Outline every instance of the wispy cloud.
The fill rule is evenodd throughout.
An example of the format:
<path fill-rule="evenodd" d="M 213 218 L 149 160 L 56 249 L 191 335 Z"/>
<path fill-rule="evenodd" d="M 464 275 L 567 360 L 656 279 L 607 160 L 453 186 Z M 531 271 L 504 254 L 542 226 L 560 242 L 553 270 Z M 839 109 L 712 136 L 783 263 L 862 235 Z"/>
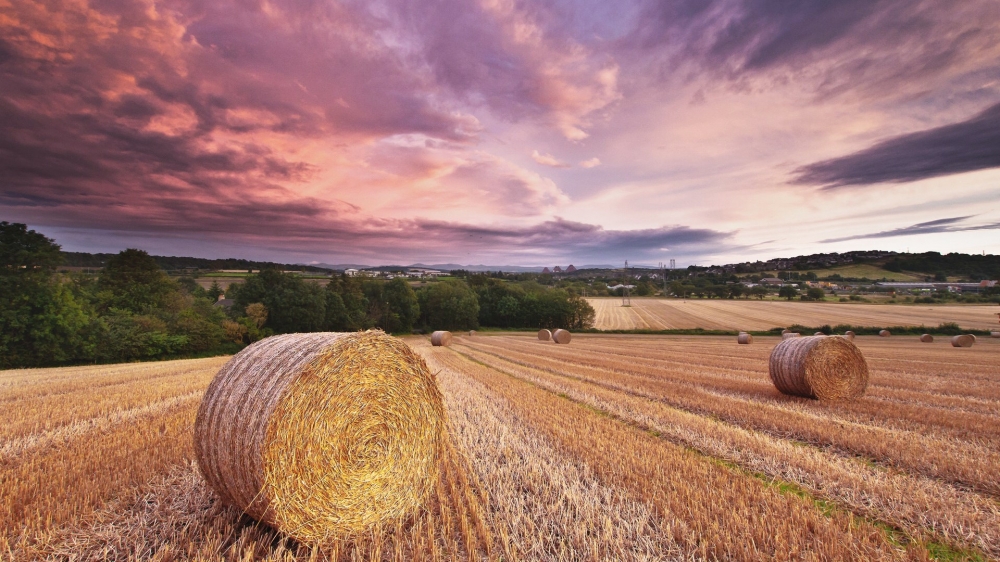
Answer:
<path fill-rule="evenodd" d="M 593 168 L 601 165 L 600 158 L 594 157 L 589 159 L 581 161 L 579 164 L 582 168 Z"/>
<path fill-rule="evenodd" d="M 892 182 L 910 182 L 940 176 L 1000 167 L 1000 103 L 965 121 L 892 138 L 853 154 L 808 165 L 797 170 L 796 183 L 820 185 L 830 188 Z"/>
<path fill-rule="evenodd" d="M 958 224 L 974 216 L 962 216 L 929 221 L 890 230 L 866 234 L 861 234 L 824 240 L 820 242 L 829 243 L 863 239 L 884 238 L 929 234 L 983 230 L 1000 230 L 1000 222 L 974 225 L 964 225 Z"/>
<path fill-rule="evenodd" d="M 534 150 L 532 156 L 533 160 L 538 163 L 547 166 L 557 168 L 569 168 L 570 165 L 561 161 L 549 154 L 545 153 L 541 153 L 537 150 Z"/>

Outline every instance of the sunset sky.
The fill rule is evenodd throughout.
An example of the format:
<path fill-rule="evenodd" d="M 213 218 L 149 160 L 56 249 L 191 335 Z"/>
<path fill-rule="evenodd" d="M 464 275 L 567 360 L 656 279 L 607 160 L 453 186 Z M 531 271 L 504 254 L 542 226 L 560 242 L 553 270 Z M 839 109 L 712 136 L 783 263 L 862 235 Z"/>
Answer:
<path fill-rule="evenodd" d="M 537 265 L 655 263 L 675 258 L 679 267 L 861 249 L 1000 253 L 1000 3 L 995 0 L 577 0 L 357 0 L 0 0 L 0 220 L 26 223 L 73 251 L 115 251 L 134 246 L 157 254 L 335 263 L 435 263 Z"/>

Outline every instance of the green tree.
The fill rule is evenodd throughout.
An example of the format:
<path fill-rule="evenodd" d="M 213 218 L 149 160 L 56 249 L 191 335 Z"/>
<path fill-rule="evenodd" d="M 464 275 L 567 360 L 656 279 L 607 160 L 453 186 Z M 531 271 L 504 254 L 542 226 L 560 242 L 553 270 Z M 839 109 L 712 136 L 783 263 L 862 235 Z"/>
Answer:
<path fill-rule="evenodd" d="M 314 284 L 307 283 L 296 275 L 284 273 L 276 269 L 264 269 L 258 274 L 249 276 L 234 298 L 234 307 L 239 311 L 245 311 L 250 304 L 261 303 L 266 307 L 268 314 L 266 326 L 278 333 L 310 332 L 323 330 L 326 318 L 326 297 L 322 288 Z"/>
<path fill-rule="evenodd" d="M 825 299 L 825 293 L 822 288 L 815 287 L 807 289 L 806 294 L 801 296 L 803 300 L 816 301 L 820 301 Z"/>
<path fill-rule="evenodd" d="M 214 302 L 218 300 L 220 296 L 224 294 L 224 292 L 217 280 L 213 280 L 211 286 L 206 292 L 207 297 Z"/>
<path fill-rule="evenodd" d="M 412 331 L 421 314 L 416 294 L 404 278 L 395 278 L 384 285 L 382 295 L 388 304 L 388 323 L 382 328 L 386 331 L 395 333 L 400 332 L 407 333 Z"/>
<path fill-rule="evenodd" d="M 474 329 L 478 327 L 479 304 L 476 294 L 464 281 L 456 280 L 445 280 L 433 284 L 422 291 L 419 297 L 419 307 L 423 313 L 421 317 L 429 328 L 436 330 L 453 330 Z"/>
<path fill-rule="evenodd" d="M 755 297 L 762 300 L 768 295 L 768 290 L 766 286 L 760 285 L 756 285 L 750 289 L 750 294 Z"/>
<path fill-rule="evenodd" d="M 59 246 L 43 235 L 27 228 L 24 224 L 0 222 L 0 368 L 40 366 L 70 362 L 87 358 L 89 340 L 83 336 L 93 321 L 82 302 L 76 299 L 70 287 L 57 278 L 53 270 L 59 262 Z"/>
<path fill-rule="evenodd" d="M 129 311 L 135 314 L 145 314 L 157 309 L 171 308 L 176 301 L 178 288 L 147 252 L 135 249 L 126 249 L 108 260 L 98 279 L 99 296 L 103 302 L 103 308 L 112 308 Z"/>
<path fill-rule="evenodd" d="M 791 300 L 795 298 L 799 293 L 797 289 L 790 285 L 784 285 L 779 288 L 778 296 L 782 298 L 786 298 L 787 300 Z"/>

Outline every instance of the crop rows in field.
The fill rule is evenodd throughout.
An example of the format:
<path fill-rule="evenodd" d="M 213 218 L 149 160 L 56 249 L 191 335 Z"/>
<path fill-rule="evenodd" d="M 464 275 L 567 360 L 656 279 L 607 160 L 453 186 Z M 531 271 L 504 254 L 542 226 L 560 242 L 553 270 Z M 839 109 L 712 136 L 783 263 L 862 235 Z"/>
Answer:
<path fill-rule="evenodd" d="M 778 395 L 766 377 L 767 354 L 777 339 L 761 338 L 753 346 L 737 346 L 735 338 L 581 335 L 569 347 L 539 342 L 530 335 L 457 337 L 451 348 L 433 348 L 422 338 L 407 339 L 437 375 L 449 418 L 448 446 L 437 487 L 425 508 L 407 521 L 313 550 L 291 543 L 218 501 L 192 463 L 191 429 L 199 395 L 224 360 L 214 359 L 121 366 L 0 372 L 0 550 L 7 558 L 281 560 L 920 560 L 939 550 L 1000 558 L 1000 489 L 1000 381 L 996 366 L 1000 342 L 981 342 L 969 350 L 864 337 L 857 340 L 874 372 L 868 395 L 858 402 L 826 404 Z"/>
<path fill-rule="evenodd" d="M 1000 307 L 983 305 L 887 305 L 856 303 L 824 303 L 715 299 L 680 299 L 632 298 L 631 306 L 623 307 L 621 298 L 588 298 L 596 313 L 594 327 L 600 330 L 661 330 L 702 328 L 708 330 L 743 330 L 762 331 L 792 325 L 816 326 L 845 324 L 859 326 L 937 326 L 942 323 L 953 322 L 967 329 L 1000 329 L 997 315 Z"/>

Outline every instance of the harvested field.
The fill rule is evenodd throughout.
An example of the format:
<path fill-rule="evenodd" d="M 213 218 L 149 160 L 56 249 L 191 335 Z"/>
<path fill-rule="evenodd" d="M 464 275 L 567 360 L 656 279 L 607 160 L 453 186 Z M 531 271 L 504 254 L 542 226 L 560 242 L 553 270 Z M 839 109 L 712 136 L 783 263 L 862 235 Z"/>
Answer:
<path fill-rule="evenodd" d="M 997 317 L 1000 307 L 987 305 L 888 305 L 857 303 L 822 303 L 713 299 L 687 299 L 631 298 L 631 307 L 621 307 L 621 298 L 588 298 L 596 313 L 594 328 L 601 330 L 635 330 L 702 329 L 766 331 L 772 328 L 793 325 L 816 326 L 845 324 L 859 326 L 924 326 L 934 327 L 946 322 L 954 322 L 967 329 L 988 330 L 997 328 Z"/>
<path fill-rule="evenodd" d="M 283 538 L 222 503 L 201 476 L 193 460 L 192 431 L 200 396 L 226 358 L 155 363 L 0 372 L 0 513 L 0 558 L 99 560 L 857 560 L 1000 560 L 1000 341 L 981 338 L 973 348 L 953 348 L 946 339 L 924 345 L 915 338 L 856 337 L 871 369 L 867 394 L 858 400 L 825 402 L 781 395 L 768 378 L 768 358 L 779 337 L 757 337 L 753 345 L 739 345 L 734 338 L 576 334 L 570 347 L 539 342 L 536 334 L 495 335 L 479 332 L 476 337 L 456 336 L 449 347 L 432 347 L 426 337 L 405 339 L 437 376 L 448 419 L 446 449 L 438 482 L 424 510 L 409 520 L 314 551 Z"/>

